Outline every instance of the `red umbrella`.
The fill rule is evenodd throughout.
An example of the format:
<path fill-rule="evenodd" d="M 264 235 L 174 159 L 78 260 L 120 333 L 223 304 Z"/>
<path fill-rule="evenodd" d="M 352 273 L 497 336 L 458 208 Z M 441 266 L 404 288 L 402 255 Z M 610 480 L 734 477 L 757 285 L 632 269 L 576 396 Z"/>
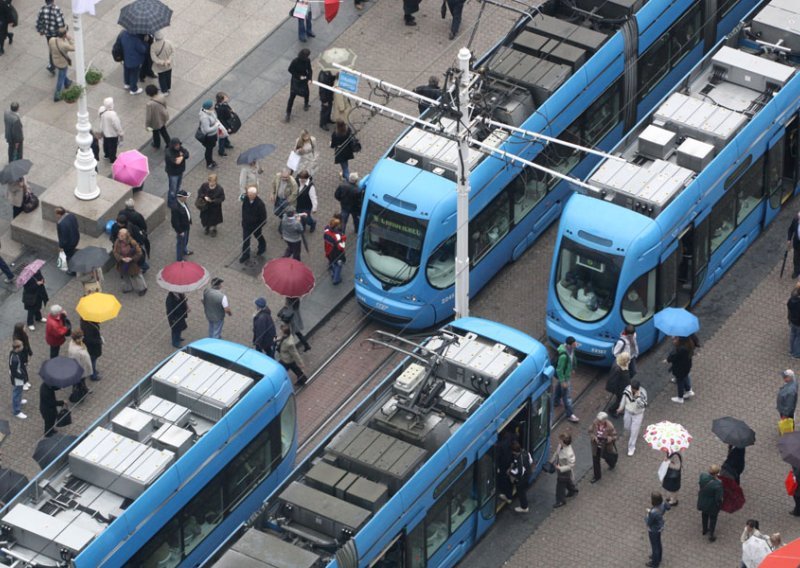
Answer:
<path fill-rule="evenodd" d="M 287 257 L 274 259 L 268 262 L 263 268 L 262 275 L 265 284 L 273 291 L 283 296 L 295 298 L 300 298 L 311 292 L 315 284 L 313 272 L 302 262 Z"/>
<path fill-rule="evenodd" d="M 335 18 L 338 12 L 339 8 L 340 0 L 324 0 L 325 16 L 326 21 L 329 23 Z"/>
<path fill-rule="evenodd" d="M 157 282 L 159 286 L 169 291 L 176 292 L 188 292 L 196 290 L 206 285 L 209 280 L 210 276 L 209 272 L 202 266 L 194 262 L 186 261 L 177 261 L 166 266 L 157 274 Z"/>
<path fill-rule="evenodd" d="M 796 568 L 800 562 L 800 539 L 797 539 L 780 548 L 777 549 L 768 555 L 759 566 L 759 568 Z"/>

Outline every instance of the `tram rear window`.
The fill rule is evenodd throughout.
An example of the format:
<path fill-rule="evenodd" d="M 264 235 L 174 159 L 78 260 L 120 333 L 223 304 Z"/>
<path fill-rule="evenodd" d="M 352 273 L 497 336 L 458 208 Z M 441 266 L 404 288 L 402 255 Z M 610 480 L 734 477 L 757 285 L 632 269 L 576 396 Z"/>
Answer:
<path fill-rule="evenodd" d="M 375 202 L 370 202 L 367 209 L 362 242 L 363 257 L 372 274 L 386 285 L 395 286 L 410 282 L 418 272 L 427 224 L 427 221 L 418 219 L 389 210 Z"/>
<path fill-rule="evenodd" d="M 581 321 L 588 322 L 598 321 L 607 315 L 613 306 L 622 261 L 622 257 L 609 254 L 583 246 L 563 236 L 558 258 L 557 272 L 554 286 L 559 300 L 564 309 L 573 317 Z"/>

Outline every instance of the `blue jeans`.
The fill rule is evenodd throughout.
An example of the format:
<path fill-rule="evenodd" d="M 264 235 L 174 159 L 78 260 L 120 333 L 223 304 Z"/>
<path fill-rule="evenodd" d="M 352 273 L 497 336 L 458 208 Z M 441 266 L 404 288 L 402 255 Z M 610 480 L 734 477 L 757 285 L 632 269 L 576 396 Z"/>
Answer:
<path fill-rule="evenodd" d="M 173 209 L 177 204 L 177 192 L 181 189 L 182 181 L 182 174 L 177 175 L 168 175 L 168 187 L 169 185 L 167 200 L 167 204 L 170 209 Z"/>
<path fill-rule="evenodd" d="M 171 336 L 172 346 L 176 348 L 180 348 L 181 344 L 181 335 L 182 331 L 175 327 L 171 327 Z"/>
<path fill-rule="evenodd" d="M 4 275 L 5 274 L 8 279 L 12 279 L 14 278 L 14 274 L 13 273 L 4 259 L 0 256 L 0 271 L 2 271 Z"/>
<path fill-rule="evenodd" d="M 558 381 L 555 390 L 554 405 L 558 406 L 563 398 L 565 410 L 565 416 L 569 417 L 574 414 L 573 402 L 571 398 L 571 385 L 567 382 L 565 387 L 564 384 Z"/>
<path fill-rule="evenodd" d="M 352 214 L 354 226 L 354 232 L 358 232 L 359 225 L 360 221 L 359 214 L 360 216 L 360 211 L 353 212 L 346 210 L 342 209 L 340 212 L 341 218 L 341 226 L 342 234 L 346 233 L 348 221 Z"/>
<path fill-rule="evenodd" d="M 342 280 L 341 277 L 342 263 L 338 261 L 335 261 L 329 265 L 329 269 L 331 274 L 333 284 L 336 285 L 340 284 Z"/>
<path fill-rule="evenodd" d="M 309 7 L 305 20 L 297 18 L 298 24 L 298 35 L 299 41 L 303 42 L 306 41 L 306 36 L 314 37 L 312 30 L 312 11 Z"/>
<path fill-rule="evenodd" d="M 131 93 L 138 91 L 138 84 L 137 84 L 139 73 L 139 66 L 134 67 L 130 67 L 124 66 L 124 81 L 128 88 Z"/>
<path fill-rule="evenodd" d="M 309 210 L 297 210 L 297 213 L 305 213 L 305 217 L 301 217 L 301 222 L 304 227 L 309 226 L 310 232 L 314 232 L 317 224 L 317 222 L 312 216 L 312 212 Z"/>
<path fill-rule="evenodd" d="M 660 565 L 662 558 L 663 551 L 661 539 L 661 532 L 652 532 L 648 531 L 648 534 L 650 542 L 652 555 L 652 566 L 656 567 Z"/>
<path fill-rule="evenodd" d="M 790 323 L 790 336 L 789 347 L 792 357 L 800 358 L 800 326 L 796 326 Z"/>
<path fill-rule="evenodd" d="M 184 256 L 188 251 L 189 233 L 188 229 L 182 234 L 176 234 L 176 261 L 182 261 Z"/>
<path fill-rule="evenodd" d="M 349 161 L 342 161 L 340 165 L 342 171 L 343 177 L 345 181 L 349 181 Z"/>
<path fill-rule="evenodd" d="M 212 338 L 217 338 L 217 339 L 221 338 L 221 335 L 224 323 L 224 319 L 217 322 L 208 321 L 209 337 Z"/>
<path fill-rule="evenodd" d="M 56 86 L 54 96 L 54 101 L 60 101 L 60 95 L 62 90 L 69 87 L 72 83 L 67 77 L 68 67 L 63 68 L 57 68 L 58 73 Z"/>
<path fill-rule="evenodd" d="M 19 414 L 22 410 L 22 404 L 21 404 L 23 393 L 23 386 L 12 386 L 12 410 L 14 415 Z"/>

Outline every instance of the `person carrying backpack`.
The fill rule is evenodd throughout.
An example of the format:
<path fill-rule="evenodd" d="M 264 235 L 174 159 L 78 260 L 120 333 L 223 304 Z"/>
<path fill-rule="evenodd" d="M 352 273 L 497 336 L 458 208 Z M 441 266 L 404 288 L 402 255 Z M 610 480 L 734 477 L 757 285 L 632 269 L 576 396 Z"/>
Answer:
<path fill-rule="evenodd" d="M 575 415 L 570 390 L 570 382 L 573 369 L 575 366 L 575 350 L 579 345 L 574 337 L 570 336 L 557 348 L 556 371 L 556 376 L 557 380 L 554 399 L 554 407 L 559 407 L 563 398 L 566 415 L 568 421 L 575 423 L 579 422 L 579 418 Z"/>
<path fill-rule="evenodd" d="M 513 442 L 511 448 L 512 456 L 512 460 L 507 472 L 510 480 L 516 491 L 519 501 L 519 506 L 515 507 L 514 511 L 518 513 L 528 513 L 529 509 L 528 500 L 526 492 L 532 463 L 532 459 L 529 453 L 523 450 L 519 442 Z"/>

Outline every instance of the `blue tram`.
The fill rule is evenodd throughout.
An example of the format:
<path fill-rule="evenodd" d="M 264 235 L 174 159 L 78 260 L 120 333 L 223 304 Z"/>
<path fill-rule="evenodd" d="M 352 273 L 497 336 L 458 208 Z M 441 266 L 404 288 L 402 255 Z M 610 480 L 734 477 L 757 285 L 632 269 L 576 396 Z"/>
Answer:
<path fill-rule="evenodd" d="M 661 0 L 655 1 L 549 0 L 520 19 L 510 33 L 472 67 L 480 78 L 473 88 L 469 121 L 476 139 L 563 174 L 584 177 L 599 159 L 557 144 L 544 145 L 485 125 L 481 116 L 581 145 L 609 149 L 754 6 L 758 0 Z M 424 328 L 451 317 L 454 308 L 457 143 L 412 127 L 398 139 L 367 177 L 355 269 L 356 300 L 371 316 L 398 327 Z M 530 167 L 523 168 L 473 150 L 465 159 L 470 172 L 470 291 L 476 294 L 506 263 L 519 257 L 560 214 L 564 202 L 572 194 L 567 182 Z M 454 132 L 456 122 L 432 108 L 424 117 Z"/>
<path fill-rule="evenodd" d="M 408 347 L 406 358 L 302 463 L 270 498 L 250 528 L 243 527 L 214 559 L 216 568 L 291 566 L 297 568 L 429 567 L 454 566 L 493 524 L 499 504 L 497 499 L 498 436 L 514 435 L 533 458 L 532 478 L 539 474 L 548 456 L 551 412 L 550 385 L 553 372 L 545 347 L 531 337 L 500 324 L 475 318 L 460 318 L 418 346 Z"/>
<path fill-rule="evenodd" d="M 547 335 L 554 344 L 573 334 L 580 343 L 578 356 L 601 365 L 610 365 L 612 343 L 626 324 L 636 325 L 640 351 L 649 349 L 661 338 L 653 323 L 653 313 L 668 306 L 693 306 L 725 273 L 772 220 L 798 187 L 798 112 L 800 108 L 800 32 L 791 24 L 800 18 L 800 3 L 790 0 L 771 0 L 749 15 L 742 25 L 691 71 L 663 101 L 616 149 L 626 162 L 603 161 L 587 179 L 599 192 L 573 196 L 561 217 L 548 292 Z"/>
<path fill-rule="evenodd" d="M 0 566 L 75 567 L 179 567 L 199 565 L 239 524 L 249 517 L 292 469 L 296 452 L 296 411 L 292 385 L 284 369 L 273 360 L 253 350 L 223 340 L 204 339 L 193 343 L 164 360 L 36 477 L 3 510 L 1 519 L 3 547 L 0 551 Z"/>

